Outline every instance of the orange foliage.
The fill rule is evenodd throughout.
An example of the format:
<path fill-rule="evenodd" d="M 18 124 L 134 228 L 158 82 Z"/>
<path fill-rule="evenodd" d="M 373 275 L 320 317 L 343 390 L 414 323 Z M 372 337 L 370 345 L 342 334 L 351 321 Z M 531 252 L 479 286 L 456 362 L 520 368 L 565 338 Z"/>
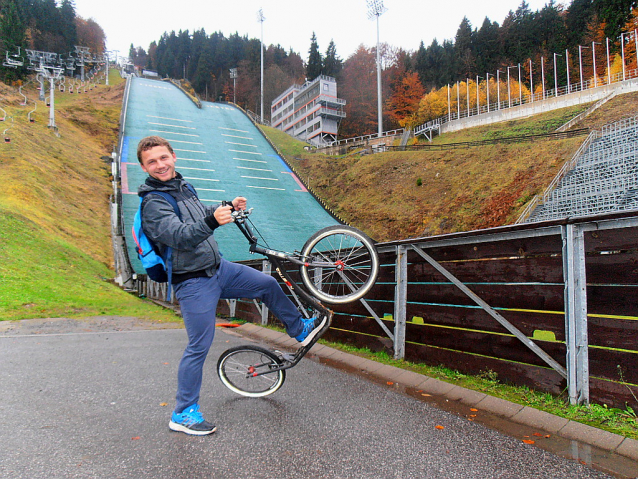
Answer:
<path fill-rule="evenodd" d="M 102 54 L 105 50 L 105 46 L 106 36 L 101 26 L 92 18 L 86 20 L 76 15 L 76 25 L 78 45 L 89 47 L 91 54 Z"/>
<path fill-rule="evenodd" d="M 397 86 L 386 103 L 386 113 L 390 118 L 398 123 L 403 127 L 414 127 L 417 123 L 417 115 L 420 101 L 425 92 L 423 87 L 416 72 L 406 72 L 397 84 Z"/>

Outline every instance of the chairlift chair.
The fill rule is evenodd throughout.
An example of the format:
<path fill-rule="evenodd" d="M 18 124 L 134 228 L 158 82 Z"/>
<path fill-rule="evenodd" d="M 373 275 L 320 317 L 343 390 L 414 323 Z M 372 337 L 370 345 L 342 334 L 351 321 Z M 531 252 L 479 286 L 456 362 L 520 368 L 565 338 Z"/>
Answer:
<path fill-rule="evenodd" d="M 11 127 L 7 127 L 4 131 L 3 134 L 5 141 L 5 143 L 10 143 L 11 140 L 7 133 Z M 13 124 L 13 117 L 10 117 L 12 122 Z M 6 113 L 5 111 L 5 115 L 6 117 Z M 3 119 L 4 121 L 4 118 Z"/>
<path fill-rule="evenodd" d="M 27 104 L 27 97 L 22 92 L 23 85 L 20 85 L 19 88 L 19 93 L 24 99 L 25 100 L 21 103 L 19 104 L 22 106 L 26 106 Z"/>
<path fill-rule="evenodd" d="M 7 67 L 14 68 L 22 67 L 24 64 L 24 59 L 21 57 L 17 55 L 11 55 L 10 56 L 8 52 L 6 52 L 5 60 L 3 62 L 3 66 Z"/>
<path fill-rule="evenodd" d="M 28 121 L 31 123 L 35 123 L 35 118 L 32 117 L 32 113 L 33 113 L 36 111 L 37 107 L 37 103 L 38 102 L 34 101 L 34 109 L 29 112 L 28 115 Z"/>

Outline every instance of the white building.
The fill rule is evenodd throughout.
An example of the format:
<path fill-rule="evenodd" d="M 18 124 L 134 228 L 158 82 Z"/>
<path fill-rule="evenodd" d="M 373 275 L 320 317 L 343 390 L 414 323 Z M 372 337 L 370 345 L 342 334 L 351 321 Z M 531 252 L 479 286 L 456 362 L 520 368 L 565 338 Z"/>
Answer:
<path fill-rule="evenodd" d="M 302 85 L 292 85 L 272 102 L 271 109 L 271 126 L 279 129 L 298 139 L 320 146 L 336 140 L 339 121 L 346 116 L 344 110 L 345 100 L 337 98 L 337 84 L 335 79 L 328 76 L 322 75 Z"/>

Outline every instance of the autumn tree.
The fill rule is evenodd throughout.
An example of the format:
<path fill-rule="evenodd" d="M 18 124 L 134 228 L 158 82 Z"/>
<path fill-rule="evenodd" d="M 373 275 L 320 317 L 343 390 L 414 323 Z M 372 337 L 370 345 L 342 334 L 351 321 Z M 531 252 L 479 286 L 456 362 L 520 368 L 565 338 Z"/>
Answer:
<path fill-rule="evenodd" d="M 391 93 L 385 105 L 387 116 L 404 128 L 408 127 L 413 128 L 417 123 L 417 114 L 420 101 L 425 93 L 425 91 L 416 72 L 406 72 L 402 76 Z"/>
<path fill-rule="evenodd" d="M 341 97 L 348 100 L 345 108 L 346 116 L 340 126 L 340 136 L 346 137 L 374 133 L 377 129 L 377 120 L 376 56 L 375 50 L 360 45 L 355 53 L 344 62 L 339 88 Z"/>
<path fill-rule="evenodd" d="M 92 18 L 86 20 L 76 15 L 76 20 L 77 40 L 79 45 L 90 48 L 90 52 L 94 54 L 101 54 L 105 52 L 106 36 L 101 26 Z"/>

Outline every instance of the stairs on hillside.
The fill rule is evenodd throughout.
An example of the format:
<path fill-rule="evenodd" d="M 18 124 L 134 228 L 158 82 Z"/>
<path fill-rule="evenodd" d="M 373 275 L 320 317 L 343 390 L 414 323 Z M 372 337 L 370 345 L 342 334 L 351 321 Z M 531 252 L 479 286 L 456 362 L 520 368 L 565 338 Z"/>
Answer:
<path fill-rule="evenodd" d="M 577 160 L 574 168 L 563 177 L 552 191 L 545 193 L 546 200 L 533 211 L 526 222 L 533 222 L 599 214 L 607 212 L 638 209 L 638 116 L 604 127 L 600 138 L 593 141 Z"/>

